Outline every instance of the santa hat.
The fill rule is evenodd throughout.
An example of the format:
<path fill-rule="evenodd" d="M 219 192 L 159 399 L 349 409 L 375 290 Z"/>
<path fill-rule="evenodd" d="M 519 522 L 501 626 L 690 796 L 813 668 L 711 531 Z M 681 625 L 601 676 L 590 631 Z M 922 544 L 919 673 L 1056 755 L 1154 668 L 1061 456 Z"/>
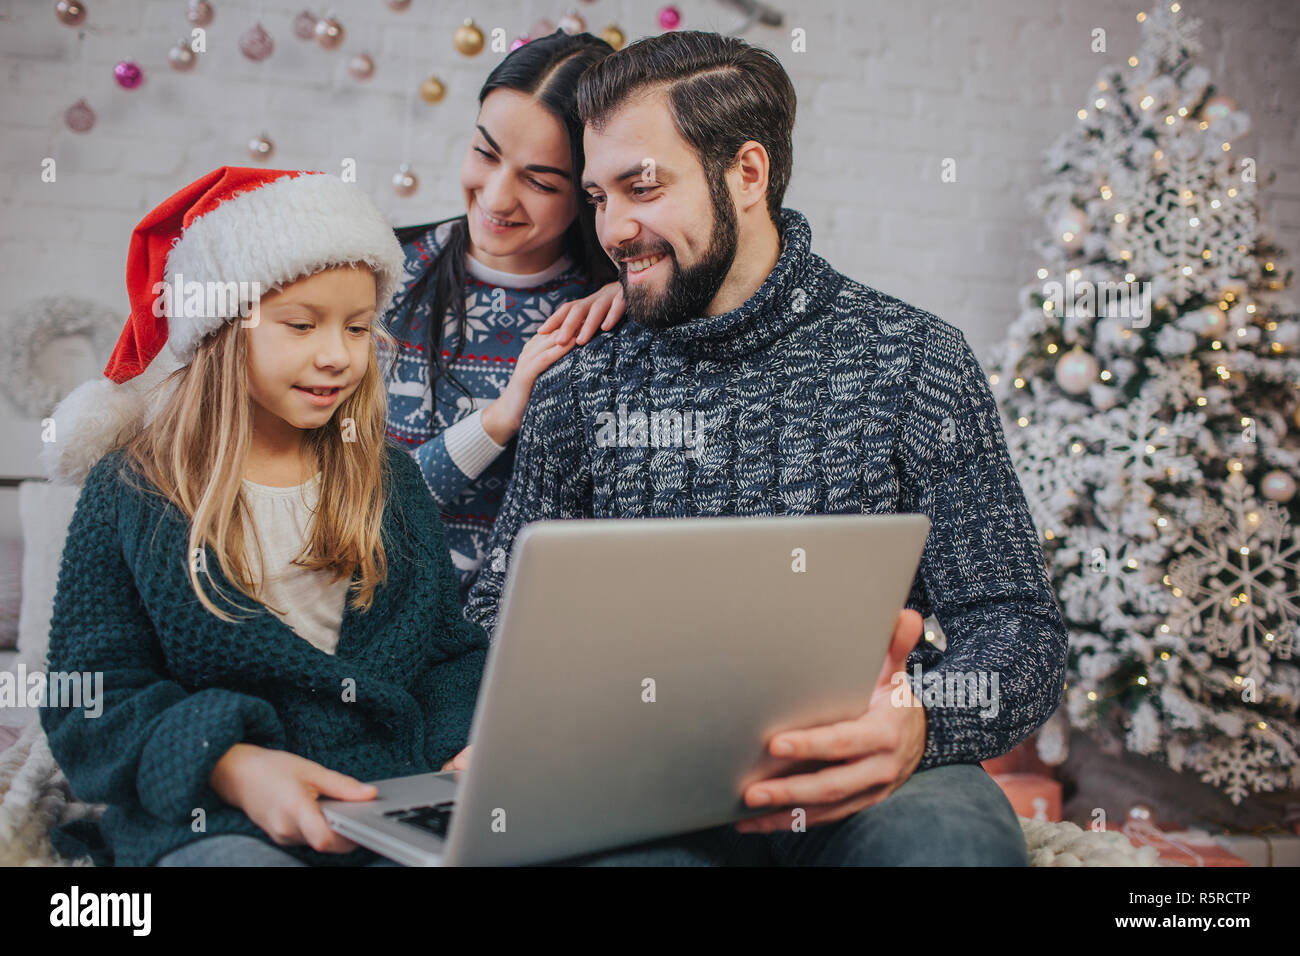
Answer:
<path fill-rule="evenodd" d="M 391 227 L 362 189 L 326 173 L 221 166 L 168 198 L 136 226 L 129 246 L 126 274 L 131 313 L 101 378 L 80 385 L 54 409 L 55 441 L 44 445 L 40 456 L 51 481 L 79 484 L 102 454 L 130 437 L 150 419 L 161 399 L 153 389 L 170 371 L 190 363 L 203 339 L 237 317 L 246 317 L 248 302 L 237 295 L 205 295 L 206 308 L 187 311 L 183 290 L 195 281 L 204 289 L 250 290 L 255 282 L 261 294 L 330 267 L 361 262 L 376 273 L 376 314 L 384 315 L 400 283 L 405 259 Z M 165 344 L 175 359 L 155 361 Z"/>

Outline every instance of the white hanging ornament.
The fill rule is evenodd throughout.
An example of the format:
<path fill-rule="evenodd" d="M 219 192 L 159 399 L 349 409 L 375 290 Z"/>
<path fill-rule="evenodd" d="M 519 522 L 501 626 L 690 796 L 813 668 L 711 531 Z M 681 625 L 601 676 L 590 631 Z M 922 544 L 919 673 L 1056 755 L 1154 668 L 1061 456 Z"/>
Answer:
<path fill-rule="evenodd" d="M 586 32 L 586 24 L 584 18 L 575 10 L 571 10 L 558 20 L 558 29 L 570 35 Z"/>
<path fill-rule="evenodd" d="M 1275 470 L 1266 474 L 1261 481 L 1260 490 L 1263 496 L 1279 503 L 1287 503 L 1295 496 L 1297 485 L 1295 479 L 1289 474 L 1280 470 Z"/>
<path fill-rule="evenodd" d="M 400 196 L 406 197 L 411 195 L 418 189 L 418 179 L 413 173 L 408 163 L 402 163 L 392 178 L 392 183 L 395 193 Z"/>
<path fill-rule="evenodd" d="M 1058 360 L 1055 370 L 1055 379 L 1061 389 L 1070 395 L 1081 395 L 1097 380 L 1098 364 L 1095 358 L 1080 346 L 1076 346 Z"/>
<path fill-rule="evenodd" d="M 274 144 L 264 132 L 263 134 L 250 140 L 248 144 L 248 151 L 251 157 L 258 160 L 264 160 L 269 158 L 272 154 L 274 150 Z"/>

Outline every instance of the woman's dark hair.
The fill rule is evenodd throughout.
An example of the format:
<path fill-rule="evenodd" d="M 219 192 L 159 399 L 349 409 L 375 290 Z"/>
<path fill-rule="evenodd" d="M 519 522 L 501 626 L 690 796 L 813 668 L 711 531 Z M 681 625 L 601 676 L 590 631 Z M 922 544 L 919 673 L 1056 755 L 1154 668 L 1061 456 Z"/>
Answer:
<path fill-rule="evenodd" d="M 558 30 L 551 35 L 534 39 L 506 56 L 490 74 L 479 92 L 480 107 L 490 92 L 499 88 L 515 90 L 532 96 L 561 121 L 569 136 L 574 188 L 578 191 L 577 216 L 564 235 L 566 251 L 577 267 L 585 271 L 591 283 L 598 286 L 616 280 L 617 273 L 595 235 L 593 206 L 583 200 L 579 186 L 584 164 L 583 128 L 576 111 L 576 90 L 579 77 L 587 67 L 615 51 L 606 41 L 587 33 L 570 35 Z M 462 215 L 452 220 L 448 236 L 432 264 L 410 285 L 399 308 L 398 319 L 407 319 L 419 303 L 431 299 L 431 319 L 428 332 L 431 392 L 439 377 L 445 377 L 468 398 L 469 390 L 451 374 L 449 361 L 443 357 L 443 325 L 449 307 L 455 316 L 456 333 L 454 354 L 459 356 L 465 342 L 466 320 L 464 289 L 466 281 L 465 257 L 469 217 Z M 404 244 L 427 233 L 431 223 L 396 229 L 397 239 Z"/>

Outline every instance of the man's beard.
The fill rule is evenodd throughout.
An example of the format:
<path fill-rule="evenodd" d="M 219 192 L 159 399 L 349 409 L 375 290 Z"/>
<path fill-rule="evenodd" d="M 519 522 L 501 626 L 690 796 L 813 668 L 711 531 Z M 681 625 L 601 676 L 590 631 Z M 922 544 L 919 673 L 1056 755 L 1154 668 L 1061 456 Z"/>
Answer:
<path fill-rule="evenodd" d="M 686 269 L 681 268 L 671 247 L 638 251 L 635 255 L 621 257 L 619 277 L 623 289 L 626 317 L 647 329 L 658 330 L 681 324 L 703 314 L 709 303 L 713 300 L 730 270 L 736 254 L 737 228 L 736 212 L 723 175 L 720 170 L 715 177 L 710 177 L 710 196 L 713 208 L 713 233 L 711 241 L 701 261 Z M 625 262 L 654 255 L 660 252 L 666 255 L 670 272 L 664 292 L 658 293 L 641 284 L 631 284 L 628 280 Z"/>

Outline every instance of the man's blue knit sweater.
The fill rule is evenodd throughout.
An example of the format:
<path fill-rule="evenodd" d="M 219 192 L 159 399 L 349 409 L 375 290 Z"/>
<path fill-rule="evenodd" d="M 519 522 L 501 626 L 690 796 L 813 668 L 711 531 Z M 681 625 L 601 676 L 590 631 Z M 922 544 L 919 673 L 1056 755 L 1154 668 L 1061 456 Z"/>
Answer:
<path fill-rule="evenodd" d="M 937 617 L 946 638 L 946 651 L 922 640 L 907 661 L 909 679 L 918 662 L 924 674 L 997 673 L 1000 698 L 995 716 L 984 705 L 926 707 L 927 735 L 920 770 L 947 763 L 978 762 L 1008 751 L 1050 717 L 1062 695 L 1068 635 L 1026 502 L 1005 444 L 999 413 L 977 358 L 959 330 L 930 314 L 847 278 L 811 251 L 811 229 L 802 213 L 783 209 L 779 261 L 754 295 L 735 310 L 653 332 L 629 320 L 564 357 L 537 379 L 518 442 L 514 472 L 465 615 L 493 629 L 512 544 L 523 524 L 540 519 L 924 512 L 933 524 L 906 607 Z M 697 438 L 671 414 L 690 411 Z"/>
<path fill-rule="evenodd" d="M 243 811 L 225 803 L 206 783 L 217 760 L 234 744 L 243 742 L 291 752 L 364 781 L 439 770 L 466 742 L 487 646 L 486 632 L 464 620 L 439 512 L 412 457 L 394 443 L 383 447 L 390 473 L 382 526 L 389 576 L 366 613 L 346 605 L 336 654 L 324 653 L 263 607 L 242 622 L 226 623 L 203 608 L 189 583 L 187 560 L 188 523 L 181 512 L 134 471 L 123 480 L 124 452 L 110 452 L 91 469 L 78 501 L 64 549 L 51 625 L 48 672 L 102 672 L 102 714 L 61 706 L 43 705 L 39 717 L 56 760 L 79 800 L 110 804 L 97 830 L 78 824 L 52 834 L 56 850 L 72 856 L 90 849 L 97 862 L 121 865 L 149 865 L 171 850 L 209 835 L 238 833 L 273 842 Z M 377 859 L 369 850 L 324 855 L 302 845 L 282 848 L 306 863 L 348 865 Z M 258 607 L 235 591 L 212 552 L 203 563 L 220 589 L 246 607 Z M 231 616 L 249 615 L 217 595 L 209 584 L 208 595 Z"/>

